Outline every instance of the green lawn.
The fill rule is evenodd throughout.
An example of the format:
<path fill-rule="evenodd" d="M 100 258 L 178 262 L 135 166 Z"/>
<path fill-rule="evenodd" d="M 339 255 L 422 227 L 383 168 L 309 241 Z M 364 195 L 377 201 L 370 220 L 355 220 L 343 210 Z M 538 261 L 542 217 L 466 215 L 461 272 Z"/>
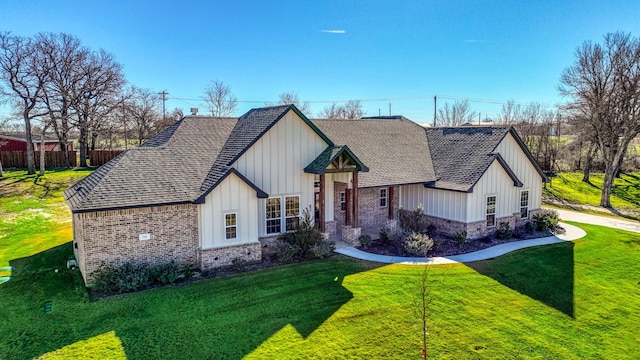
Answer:
<path fill-rule="evenodd" d="M 584 204 L 594 206 L 599 206 L 604 175 L 601 173 L 595 173 L 590 176 L 591 184 L 582 182 L 582 173 L 578 172 L 571 172 L 569 173 L 561 173 L 552 179 L 552 183 L 543 190 L 543 196 L 545 200 L 557 200 L 559 199 L 571 204 Z M 632 173 L 630 174 L 621 174 L 620 178 L 615 179 L 614 186 L 612 190 L 611 203 L 614 209 L 636 211 L 640 208 L 640 173 Z"/>
<path fill-rule="evenodd" d="M 0 286 L 0 359 L 27 359 L 41 356 L 47 359 L 127 358 L 132 359 L 164 358 L 171 359 L 295 359 L 304 358 L 355 359 L 364 358 L 420 359 L 420 323 L 413 310 L 422 267 L 399 265 L 383 266 L 339 256 L 324 260 L 257 271 L 224 278 L 202 280 L 188 285 L 161 288 L 89 302 L 78 272 L 64 270 L 64 262 L 72 253 L 67 237 L 49 246 L 39 242 L 39 249 L 3 252 L 0 260 L 14 265 L 13 278 Z M 640 235 L 589 225 L 581 225 L 589 235 L 573 243 L 564 243 L 522 250 L 491 260 L 465 265 L 434 266 L 428 271 L 432 298 L 428 352 L 433 359 L 534 359 L 637 358 L 640 334 L 637 330 L 637 315 L 640 311 L 640 265 Z M 46 316 L 44 308 L 45 301 L 51 301 L 52 313 Z M 3 247 L 14 235 L 2 238 Z M 13 213 L 2 206 L 5 215 Z"/>

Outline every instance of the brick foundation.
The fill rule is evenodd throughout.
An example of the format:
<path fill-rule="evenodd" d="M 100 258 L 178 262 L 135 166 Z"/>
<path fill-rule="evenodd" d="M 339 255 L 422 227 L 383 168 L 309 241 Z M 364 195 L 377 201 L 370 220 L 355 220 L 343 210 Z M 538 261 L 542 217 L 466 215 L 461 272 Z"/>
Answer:
<path fill-rule="evenodd" d="M 342 229 L 342 241 L 348 244 L 353 245 L 359 245 L 359 240 L 358 240 L 361 234 L 361 228 L 359 227 L 354 228 L 350 226 L 343 226 Z"/>
<path fill-rule="evenodd" d="M 259 242 L 244 245 L 224 247 L 221 248 L 205 249 L 199 251 L 199 265 L 200 269 L 205 270 L 224 266 L 228 266 L 233 264 L 234 259 L 241 259 L 245 262 L 258 262 L 262 260 L 262 254 L 261 245 Z"/>

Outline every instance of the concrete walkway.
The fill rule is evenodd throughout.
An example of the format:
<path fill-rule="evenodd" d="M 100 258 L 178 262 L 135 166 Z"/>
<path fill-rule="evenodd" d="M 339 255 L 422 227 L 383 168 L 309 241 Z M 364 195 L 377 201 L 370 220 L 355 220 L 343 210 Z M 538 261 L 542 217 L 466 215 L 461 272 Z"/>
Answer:
<path fill-rule="evenodd" d="M 419 258 L 409 257 L 389 256 L 370 253 L 359 250 L 354 247 L 342 242 L 337 242 L 335 252 L 359 259 L 383 263 L 390 263 L 416 265 L 423 265 L 427 264 L 434 265 L 458 263 L 464 263 L 494 258 L 516 250 L 537 246 L 576 240 L 585 236 L 586 232 L 578 227 L 564 223 L 561 224 L 566 231 L 565 234 L 542 238 L 510 242 L 498 245 L 471 253 L 442 257 Z"/>
<path fill-rule="evenodd" d="M 574 211 L 555 209 L 559 214 L 561 219 L 567 221 L 572 221 L 602 226 L 624 230 L 634 232 L 640 233 L 640 222 L 636 222 L 628 220 L 624 220 L 603 216 L 593 215 Z"/>

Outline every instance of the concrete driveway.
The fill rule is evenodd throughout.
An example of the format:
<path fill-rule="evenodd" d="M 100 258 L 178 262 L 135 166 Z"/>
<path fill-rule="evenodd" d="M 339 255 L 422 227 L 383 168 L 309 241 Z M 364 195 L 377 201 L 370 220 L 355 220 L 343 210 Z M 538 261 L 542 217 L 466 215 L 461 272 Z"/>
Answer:
<path fill-rule="evenodd" d="M 621 220 L 604 216 L 593 215 L 580 212 L 559 209 L 555 209 L 559 214 L 561 220 L 568 221 L 572 221 L 608 227 L 640 233 L 640 222 L 625 220 Z"/>

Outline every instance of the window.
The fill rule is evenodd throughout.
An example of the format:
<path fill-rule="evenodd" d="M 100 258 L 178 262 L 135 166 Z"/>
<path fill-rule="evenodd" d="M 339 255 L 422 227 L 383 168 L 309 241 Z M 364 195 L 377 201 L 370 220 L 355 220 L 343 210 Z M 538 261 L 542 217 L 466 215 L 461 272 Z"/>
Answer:
<path fill-rule="evenodd" d="M 286 216 L 286 231 L 290 231 L 294 230 L 297 225 L 299 221 L 300 211 L 300 196 L 289 196 L 285 198 L 286 210 L 285 212 Z"/>
<path fill-rule="evenodd" d="M 491 227 L 495 226 L 496 202 L 496 196 L 489 196 L 487 197 L 486 210 L 486 217 L 487 227 Z"/>
<path fill-rule="evenodd" d="M 528 189 L 523 191 L 521 191 L 520 204 L 520 215 L 521 219 L 523 219 L 528 218 L 528 214 L 529 196 L 528 197 L 529 193 Z"/>
<path fill-rule="evenodd" d="M 228 240 L 233 240 L 237 238 L 237 213 L 226 213 L 225 215 L 224 213 L 225 219 L 225 239 Z"/>
<path fill-rule="evenodd" d="M 300 196 L 296 195 L 295 196 L 275 197 L 266 199 L 266 234 L 276 234 L 285 231 L 293 231 L 299 222 L 300 212 Z M 282 202 L 284 198 L 285 208 L 282 212 Z"/>
<path fill-rule="evenodd" d="M 385 188 L 381 189 L 380 190 L 380 207 L 386 207 L 388 198 L 387 195 L 387 189 Z"/>
<path fill-rule="evenodd" d="M 344 191 L 339 193 L 340 199 L 339 198 L 340 206 L 340 211 L 346 211 L 346 195 Z"/>
<path fill-rule="evenodd" d="M 268 198 L 266 201 L 266 233 L 268 234 L 281 233 L 281 198 L 277 197 L 275 198 Z"/>

